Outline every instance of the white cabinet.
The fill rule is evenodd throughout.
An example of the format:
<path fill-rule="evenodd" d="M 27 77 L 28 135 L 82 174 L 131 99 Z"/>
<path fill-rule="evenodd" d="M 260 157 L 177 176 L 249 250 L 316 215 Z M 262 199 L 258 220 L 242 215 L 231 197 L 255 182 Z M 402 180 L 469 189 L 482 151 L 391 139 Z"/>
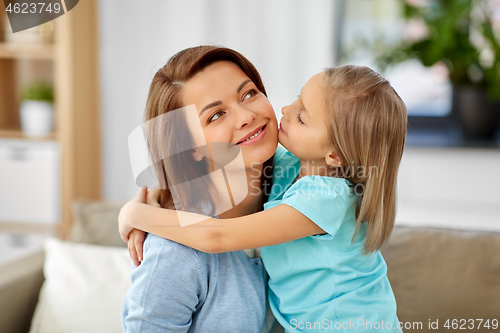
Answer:
<path fill-rule="evenodd" d="M 58 223 L 61 218 L 60 214 L 61 208 L 60 197 L 60 148 L 57 142 L 51 141 L 36 141 L 9 139 L 0 139 L 0 221 L 40 223 Z"/>

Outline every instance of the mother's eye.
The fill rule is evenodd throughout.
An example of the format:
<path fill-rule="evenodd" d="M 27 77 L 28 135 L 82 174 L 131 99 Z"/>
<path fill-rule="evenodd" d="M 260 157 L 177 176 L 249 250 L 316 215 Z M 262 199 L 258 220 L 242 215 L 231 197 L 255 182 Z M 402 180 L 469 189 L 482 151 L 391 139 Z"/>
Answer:
<path fill-rule="evenodd" d="M 218 111 L 216 111 L 213 115 L 209 117 L 208 121 L 209 123 L 220 118 L 221 116 L 225 114 L 225 112 L 220 110 Z"/>
<path fill-rule="evenodd" d="M 258 93 L 256 89 L 249 89 L 251 90 L 247 91 L 243 97 L 243 100 L 245 100 L 257 94 Z"/>

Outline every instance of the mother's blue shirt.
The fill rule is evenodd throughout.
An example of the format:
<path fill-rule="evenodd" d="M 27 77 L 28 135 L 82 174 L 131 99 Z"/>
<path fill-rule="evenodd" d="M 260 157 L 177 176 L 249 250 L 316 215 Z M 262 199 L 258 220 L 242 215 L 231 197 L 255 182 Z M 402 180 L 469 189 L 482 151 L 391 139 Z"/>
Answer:
<path fill-rule="evenodd" d="M 250 333 L 261 332 L 266 308 L 263 265 L 260 258 L 250 258 L 242 251 L 214 254 L 204 253 L 177 243 L 149 234 L 144 243 L 144 259 L 139 267 L 134 267 L 131 275 L 132 285 L 125 298 L 122 320 L 123 332 L 146 332 L 150 333 L 163 332 L 221 332 L 229 332 Z"/>

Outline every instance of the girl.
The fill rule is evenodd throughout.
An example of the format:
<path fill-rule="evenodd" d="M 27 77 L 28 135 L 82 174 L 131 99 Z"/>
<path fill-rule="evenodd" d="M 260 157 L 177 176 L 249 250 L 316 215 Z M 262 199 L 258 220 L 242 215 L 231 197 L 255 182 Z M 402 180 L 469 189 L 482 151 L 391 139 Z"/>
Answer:
<path fill-rule="evenodd" d="M 185 228 L 171 228 L 179 225 L 177 214 L 192 214 L 159 209 L 143 203 L 144 190 L 123 208 L 119 221 L 122 238 L 126 239 L 133 228 L 144 230 L 205 252 L 214 253 L 261 247 L 261 255 L 269 277 L 269 302 L 275 316 L 287 332 L 294 330 L 313 332 L 327 330 L 363 332 L 380 331 L 400 331 L 396 314 L 396 302 L 386 275 L 387 267 L 378 249 L 389 239 L 395 219 L 397 169 L 401 159 L 405 141 L 407 117 L 405 105 L 386 79 L 367 67 L 343 66 L 329 69 L 312 77 L 303 88 L 297 101 L 282 109 L 283 117 L 280 124 L 279 141 L 288 151 L 279 148 L 274 157 L 273 186 L 264 212 L 226 220 L 210 219 Z M 155 202 L 155 191 L 151 191 L 149 202 Z"/>

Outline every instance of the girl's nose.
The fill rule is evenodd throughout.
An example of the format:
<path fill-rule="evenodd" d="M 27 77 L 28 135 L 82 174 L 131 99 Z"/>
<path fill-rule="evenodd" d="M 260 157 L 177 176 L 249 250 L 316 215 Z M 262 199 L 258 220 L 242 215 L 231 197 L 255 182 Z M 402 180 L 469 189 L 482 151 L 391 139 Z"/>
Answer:
<path fill-rule="evenodd" d="M 287 106 L 282 107 L 281 112 L 283 115 L 284 116 L 286 117 L 287 115 L 290 111 L 291 105 L 287 105 Z"/>

